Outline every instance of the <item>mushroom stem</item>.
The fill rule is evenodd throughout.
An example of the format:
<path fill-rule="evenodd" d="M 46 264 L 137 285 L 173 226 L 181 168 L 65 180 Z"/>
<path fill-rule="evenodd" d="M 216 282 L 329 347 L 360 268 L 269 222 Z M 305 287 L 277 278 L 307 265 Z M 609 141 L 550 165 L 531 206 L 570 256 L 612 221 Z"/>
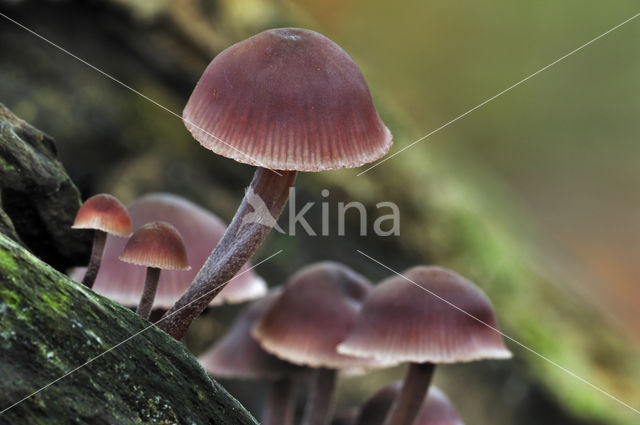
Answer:
<path fill-rule="evenodd" d="M 140 302 L 135 313 L 148 320 L 150 316 L 157 289 L 161 270 L 160 268 L 152 267 L 147 267 L 145 282 Z"/>
<path fill-rule="evenodd" d="M 385 420 L 384 425 L 411 425 L 419 414 L 428 391 L 435 367 L 434 363 L 411 363 L 406 373 L 401 392 L 393 406 L 387 415 Z"/>
<path fill-rule="evenodd" d="M 82 281 L 82 284 L 89 288 L 93 287 L 95 281 L 99 271 L 107 236 L 106 232 L 99 230 L 95 230 L 90 261 Z"/>
<path fill-rule="evenodd" d="M 303 425 L 324 425 L 328 424 L 333 414 L 335 389 L 336 385 L 337 369 L 320 368 L 316 373 L 316 377 L 313 389 L 305 409 L 304 418 L 302 422 Z"/>
<path fill-rule="evenodd" d="M 295 397 L 295 384 L 293 380 L 289 378 L 284 378 L 271 382 L 267 403 L 263 415 L 263 425 L 289 425 L 292 423 L 293 411 L 293 406 Z"/>
<path fill-rule="evenodd" d="M 249 259 L 269 233 L 286 202 L 289 195 L 289 188 L 294 185 L 296 171 L 276 171 L 258 167 L 242 202 L 221 240 L 202 267 L 185 293 L 163 317 L 158 323 L 159 327 L 177 340 L 181 340 L 190 325 L 195 319 L 236 274 Z"/>

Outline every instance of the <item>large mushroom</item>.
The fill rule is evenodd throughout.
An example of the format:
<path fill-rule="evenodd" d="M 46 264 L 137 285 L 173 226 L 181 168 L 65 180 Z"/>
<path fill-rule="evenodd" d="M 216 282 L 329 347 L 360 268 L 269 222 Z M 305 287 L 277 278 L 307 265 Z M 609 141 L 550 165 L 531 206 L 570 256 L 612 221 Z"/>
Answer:
<path fill-rule="evenodd" d="M 80 208 L 77 213 L 72 228 L 77 229 L 90 229 L 94 230 L 94 237 L 91 256 L 89 264 L 82 278 L 82 283 L 89 288 L 93 287 L 96 277 L 99 272 L 103 255 L 107 234 L 111 234 L 119 237 L 127 237 L 131 235 L 131 222 L 129 214 L 125 206 L 116 198 L 108 194 L 98 194 L 87 199 Z"/>
<path fill-rule="evenodd" d="M 342 264 L 331 262 L 322 262 L 305 267 L 294 275 L 287 284 L 282 293 L 254 327 L 252 334 L 266 351 L 290 362 L 316 368 L 316 377 L 303 422 L 306 425 L 325 425 L 332 416 L 335 385 L 338 370 L 345 369 L 351 370 L 379 366 L 381 362 L 374 362 L 356 357 L 340 354 L 336 350 L 337 344 L 344 339 L 355 320 L 362 302 L 371 289 L 371 285 L 366 279 Z"/>
<path fill-rule="evenodd" d="M 256 341 L 250 335 L 251 330 L 255 323 L 271 306 L 276 299 L 278 292 L 272 292 L 267 296 L 254 302 L 240 313 L 232 326 L 223 337 L 199 357 L 199 361 L 208 373 L 217 378 L 258 380 L 262 379 L 270 381 L 270 388 L 262 419 L 262 425 L 288 425 L 292 422 L 293 408 L 296 381 L 309 375 L 310 369 L 284 361 L 264 351 Z"/>
<path fill-rule="evenodd" d="M 392 277 L 378 284 L 365 301 L 355 324 L 346 338 L 337 348 L 340 353 L 392 362 L 410 362 L 401 393 L 386 419 L 385 425 L 411 425 L 417 416 L 427 392 L 436 364 L 474 361 L 484 359 L 505 359 L 511 357 L 511 352 L 504 346 L 490 301 L 486 295 L 474 284 L 452 271 L 434 266 L 416 266 L 398 276 Z"/>
<path fill-rule="evenodd" d="M 139 228 L 128 241 L 119 259 L 124 262 L 146 267 L 146 275 L 142 295 L 136 312 L 145 319 L 149 319 L 157 289 L 160 276 L 162 270 L 177 270 L 184 271 L 190 269 L 183 239 L 176 228 L 166 222 L 151 222 Z"/>
<path fill-rule="evenodd" d="M 382 157 L 391 146 L 391 134 L 380 119 L 363 76 L 356 64 L 338 45 L 316 32 L 294 28 L 285 28 L 265 31 L 230 47 L 213 59 L 200 79 L 183 112 L 184 123 L 197 141 L 207 149 L 240 162 L 257 166 L 254 178 L 228 230 L 195 279 L 187 292 L 166 315 L 160 327 L 179 340 L 190 324 L 250 257 L 270 231 L 286 202 L 297 171 L 318 171 L 359 166 Z"/>
<path fill-rule="evenodd" d="M 142 196 L 128 206 L 133 227 L 138 228 L 146 223 L 156 221 L 164 221 L 174 226 L 183 238 L 192 270 L 187 271 L 165 270 L 161 275 L 153 308 L 168 310 L 187 289 L 197 272 L 220 240 L 226 229 L 224 222 L 213 213 L 182 197 L 167 193 L 153 193 Z M 121 262 L 118 258 L 125 246 L 127 240 L 108 236 L 106 244 L 101 268 L 94 285 L 94 290 L 125 306 L 134 306 L 138 305 L 144 282 L 144 269 L 128 263 Z M 209 305 L 219 305 L 225 303 L 239 303 L 258 298 L 266 294 L 267 288 L 265 281 L 245 264 L 239 272 L 216 298 Z M 84 269 L 79 268 L 70 275 L 75 279 L 81 278 Z"/>

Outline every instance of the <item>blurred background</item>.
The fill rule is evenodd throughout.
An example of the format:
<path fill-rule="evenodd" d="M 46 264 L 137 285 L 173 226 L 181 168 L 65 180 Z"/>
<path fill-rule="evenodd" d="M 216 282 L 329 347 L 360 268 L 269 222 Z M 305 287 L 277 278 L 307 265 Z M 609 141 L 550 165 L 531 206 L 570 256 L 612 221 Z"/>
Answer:
<path fill-rule="evenodd" d="M 358 236 L 358 215 L 348 216 L 347 237 L 272 234 L 253 260 L 258 261 L 282 248 L 285 252 L 257 269 L 272 285 L 281 284 L 303 264 L 328 259 L 340 260 L 377 282 L 389 273 L 354 250 L 359 249 L 398 271 L 419 263 L 449 266 L 478 283 L 492 298 L 505 333 L 634 407 L 640 408 L 640 163 L 640 58 L 637 47 L 640 33 L 640 17 L 365 174 L 355 176 L 365 169 L 301 174 L 297 182 L 297 203 L 328 201 L 334 229 L 338 202 L 360 201 L 368 205 L 369 227 L 377 216 L 376 202 L 395 201 L 401 208 L 400 237 Z M 300 26 L 321 32 L 342 46 L 362 68 L 382 117 L 394 135 L 395 152 L 639 12 L 637 2 L 555 1 L 405 1 L 392 4 L 382 1 L 170 0 L 46 1 L 0 1 L 0 11 L 178 114 L 207 63 L 224 47 L 270 27 Z M 85 197 L 107 190 L 128 204 L 143 192 L 160 191 L 180 194 L 230 220 L 254 169 L 211 154 L 192 140 L 179 119 L 0 16 L 0 102 L 56 139 L 60 158 Z M 518 345 L 506 342 L 515 354 L 514 360 L 439 367 L 435 381 L 448 392 L 467 424 L 638 424 L 637 414 Z M 347 377 L 340 382 L 339 409 L 355 405 L 386 383 L 401 377 L 401 367 L 361 377 Z M 239 309 L 235 305 L 206 312 L 186 341 L 196 355 L 221 335 Z M 224 381 L 229 390 L 255 412 L 261 402 L 252 385 Z M 314 229 L 322 226 L 319 206 L 306 216 Z M 329 189 L 329 198 L 320 198 L 322 189 Z"/>

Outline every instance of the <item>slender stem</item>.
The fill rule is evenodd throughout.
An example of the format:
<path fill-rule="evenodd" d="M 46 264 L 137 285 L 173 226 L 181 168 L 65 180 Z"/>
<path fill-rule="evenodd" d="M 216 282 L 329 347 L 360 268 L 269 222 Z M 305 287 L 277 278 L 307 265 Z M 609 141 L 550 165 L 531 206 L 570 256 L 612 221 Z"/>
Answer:
<path fill-rule="evenodd" d="M 293 407 L 295 399 L 295 382 L 289 378 L 285 378 L 274 381 L 270 384 L 271 387 L 269 391 L 268 398 L 263 415 L 262 425 L 291 425 L 293 416 Z"/>
<path fill-rule="evenodd" d="M 226 285 L 254 253 L 269 233 L 286 202 L 289 195 L 289 188 L 294 184 L 296 171 L 281 171 L 277 174 L 271 170 L 258 167 L 245 196 L 233 219 L 222 238 L 196 276 L 187 291 L 162 318 L 158 323 L 159 327 L 177 340 L 181 340 L 189 326 L 211 301 Z"/>
<path fill-rule="evenodd" d="M 82 283 L 89 288 L 92 288 L 94 284 L 99 271 L 107 236 L 106 232 L 99 230 L 95 230 L 91 256 L 90 261 L 82 281 Z"/>
<path fill-rule="evenodd" d="M 161 270 L 160 268 L 151 267 L 147 267 L 144 288 L 142 294 L 141 299 L 136 311 L 139 315 L 148 320 L 151 312 L 157 289 Z"/>
<path fill-rule="evenodd" d="M 337 370 L 333 369 L 323 369 L 317 369 L 315 384 L 305 409 L 304 418 L 302 422 L 303 425 L 328 425 L 333 415 L 334 405 L 334 399 L 337 374 Z"/>
<path fill-rule="evenodd" d="M 426 396 L 428 391 L 435 367 L 434 363 L 427 363 L 421 364 L 415 363 L 411 363 L 406 373 L 402 389 L 400 394 L 386 417 L 384 425 L 411 425 L 420 413 Z"/>

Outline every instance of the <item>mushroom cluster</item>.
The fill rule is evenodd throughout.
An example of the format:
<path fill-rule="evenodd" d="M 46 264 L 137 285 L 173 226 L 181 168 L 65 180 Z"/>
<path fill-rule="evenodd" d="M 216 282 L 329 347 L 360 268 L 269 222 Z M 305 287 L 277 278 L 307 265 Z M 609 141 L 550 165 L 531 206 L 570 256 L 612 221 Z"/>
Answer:
<path fill-rule="evenodd" d="M 267 298 L 256 301 L 242 313 L 227 334 L 200 357 L 203 366 L 215 377 L 277 380 L 265 409 L 264 424 L 292 424 L 292 376 L 314 377 L 301 425 L 326 425 L 330 423 L 360 425 L 462 425 L 462 421 L 447 397 L 442 391 L 430 385 L 435 365 L 487 359 L 508 359 L 512 354 L 504 345 L 489 299 L 476 285 L 453 271 L 433 266 L 416 266 L 397 276 L 391 277 L 374 286 L 363 277 L 342 263 L 322 262 L 307 266 L 293 275 L 284 287 L 273 292 Z M 409 363 L 405 380 L 383 388 L 363 404 L 333 418 L 334 395 L 337 373 L 341 371 L 364 372 L 371 369 L 395 366 L 401 363 Z M 274 408 L 274 401 L 279 402 L 279 409 Z"/>
<path fill-rule="evenodd" d="M 374 286 L 363 277 L 342 263 L 322 262 L 307 266 L 294 274 L 283 288 L 273 292 L 268 298 L 257 301 L 238 317 L 236 323 L 222 339 L 199 358 L 204 366 L 214 377 L 264 379 L 280 379 L 279 387 L 274 387 L 263 418 L 265 424 L 273 424 L 273 411 L 278 411 L 278 423 L 284 425 L 292 424 L 291 375 L 304 370 L 313 379 L 301 425 L 351 424 L 356 425 L 461 425 L 462 421 L 449 400 L 441 390 L 430 386 L 435 364 L 459 363 L 485 359 L 508 359 L 512 353 L 504 346 L 490 301 L 476 285 L 453 271 L 433 266 L 416 266 L 397 276 L 391 277 Z M 404 381 L 385 387 L 363 404 L 333 418 L 334 394 L 338 371 L 360 372 L 397 365 L 401 363 L 409 363 Z M 273 407 L 273 400 L 278 400 L 284 412 Z"/>
<path fill-rule="evenodd" d="M 90 228 L 89 211 L 96 210 L 94 198 L 104 198 L 117 207 L 116 220 L 109 221 L 109 214 L 102 213 L 100 220 L 92 218 L 95 227 L 112 230 L 108 236 L 104 231 L 96 230 L 96 238 L 101 232 L 106 234 L 95 250 L 89 267 L 75 269 L 70 273 L 73 279 L 84 282 L 90 280 L 94 290 L 123 305 L 141 308 L 141 300 L 147 296 L 143 309 L 152 308 L 167 311 L 186 290 L 212 250 L 220 240 L 226 228 L 224 222 L 213 213 L 180 196 L 167 193 L 153 193 L 142 196 L 125 208 L 114 196 L 102 194 L 88 199 L 79 210 L 74 228 Z M 267 293 L 267 283 L 245 264 L 215 300 L 209 304 L 214 306 L 226 303 L 240 303 L 261 297 Z M 112 229 L 120 222 L 128 223 L 128 234 L 121 233 L 122 237 L 116 237 Z M 142 317 L 148 318 L 151 311 L 143 311 Z M 131 228 L 137 229 L 130 239 L 123 237 L 131 235 Z M 149 284 L 155 287 L 151 296 Z"/>
<path fill-rule="evenodd" d="M 270 390 L 262 414 L 263 425 L 289 425 L 295 422 L 296 391 L 301 383 L 310 387 L 301 425 L 351 424 L 356 425 L 459 425 L 463 423 L 447 397 L 431 384 L 435 365 L 512 357 L 502 340 L 491 304 L 480 288 L 454 271 L 435 266 L 418 266 L 374 284 L 344 264 L 326 261 L 308 265 L 292 275 L 285 285 L 267 293 L 267 285 L 246 264 L 276 223 L 298 171 L 319 171 L 360 166 L 384 156 L 392 144 L 391 134 L 377 113 L 364 77 L 350 56 L 332 41 L 314 31 L 292 28 L 268 30 L 227 48 L 210 62 L 184 109 L 183 122 L 199 144 L 217 154 L 258 167 L 232 222 L 226 227 L 215 215 L 176 195 L 150 194 L 132 203 L 128 209 L 110 195 L 96 195 L 79 209 L 74 228 L 96 229 L 93 250 L 87 270 L 77 271 L 85 285 L 128 306 L 137 305 L 137 313 L 148 320 L 153 308 L 166 310 L 157 326 L 180 341 L 195 318 L 210 304 L 255 300 L 238 315 L 229 331 L 199 357 L 203 367 L 215 378 L 270 381 Z M 379 390 L 366 402 L 334 417 L 336 383 L 341 372 L 358 373 L 408 363 L 405 379 Z M 125 238 L 135 231 L 129 240 L 107 237 L 107 233 Z"/>

